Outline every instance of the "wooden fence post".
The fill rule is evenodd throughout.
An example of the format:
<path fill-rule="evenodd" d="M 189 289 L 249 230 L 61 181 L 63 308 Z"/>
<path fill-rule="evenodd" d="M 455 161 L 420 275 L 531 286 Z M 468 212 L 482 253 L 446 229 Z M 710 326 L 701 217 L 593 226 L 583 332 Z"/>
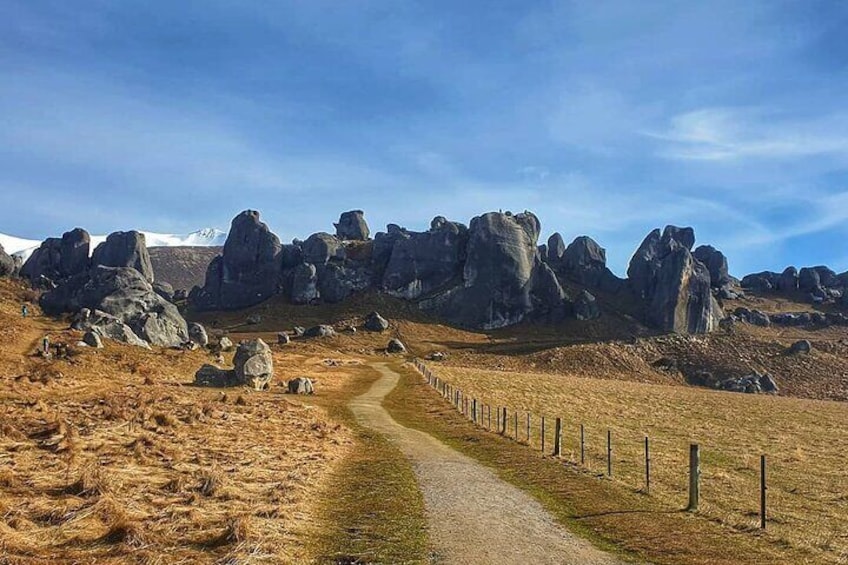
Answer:
<path fill-rule="evenodd" d="M 580 457 L 581 465 L 585 465 L 585 438 L 584 425 L 580 423 Z"/>
<path fill-rule="evenodd" d="M 507 408 L 503 406 L 502 411 L 502 415 L 501 420 L 502 428 L 500 432 L 502 436 L 507 434 L 507 424 L 508 426 L 507 417 Z"/>
<path fill-rule="evenodd" d="M 650 460 L 649 443 L 649 439 L 647 435 L 644 439 L 645 457 L 645 490 L 646 494 L 650 494 Z"/>
<path fill-rule="evenodd" d="M 518 411 L 516 410 L 513 415 L 514 430 L 515 440 L 517 442 L 519 441 L 518 422 Z"/>
<path fill-rule="evenodd" d="M 491 405 L 487 405 L 487 427 L 490 432 L 492 428 L 491 425 Z"/>
<path fill-rule="evenodd" d="M 612 477 L 612 453 L 611 434 L 611 430 L 608 430 L 607 437 L 607 473 L 608 477 Z"/>
<path fill-rule="evenodd" d="M 529 411 L 526 416 L 526 431 L 527 445 L 530 446 L 531 444 L 531 414 Z"/>
<path fill-rule="evenodd" d="M 553 456 L 558 457 L 561 455 L 561 445 L 562 425 L 562 421 L 560 417 L 557 417 L 555 421 L 555 428 L 554 441 Z"/>
<path fill-rule="evenodd" d="M 498 405 L 496 408 L 496 432 L 499 432 L 501 427 L 500 419 L 501 415 L 501 409 Z"/>
<path fill-rule="evenodd" d="M 767 518 L 766 507 L 766 493 L 767 489 L 766 480 L 766 456 L 761 454 L 760 469 L 760 527 L 765 530 L 766 526 Z"/>
<path fill-rule="evenodd" d="M 545 449 L 545 415 L 541 416 L 541 431 L 540 435 L 541 441 L 540 440 L 541 446 L 541 450 L 544 455 Z"/>
<path fill-rule="evenodd" d="M 698 444 L 690 444 L 690 455 L 689 470 L 690 474 L 689 481 L 689 502 L 687 508 L 688 511 L 697 511 L 699 506 L 700 484 L 700 452 Z"/>

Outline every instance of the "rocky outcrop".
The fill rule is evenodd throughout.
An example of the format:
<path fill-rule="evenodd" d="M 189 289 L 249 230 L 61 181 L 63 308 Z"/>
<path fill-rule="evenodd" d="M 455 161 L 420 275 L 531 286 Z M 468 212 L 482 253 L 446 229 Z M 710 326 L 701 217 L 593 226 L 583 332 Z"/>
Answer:
<path fill-rule="evenodd" d="M 320 232 L 311 235 L 302 245 L 303 259 L 306 263 L 310 263 L 314 265 L 324 265 L 331 261 L 343 261 L 345 258 L 345 248 L 341 241 L 334 236 L 324 232 Z"/>
<path fill-rule="evenodd" d="M 63 234 L 62 238 L 47 238 L 30 256 L 21 269 L 20 275 L 34 281 L 43 277 L 53 281 L 57 281 L 83 273 L 89 268 L 90 235 L 79 227 Z"/>
<path fill-rule="evenodd" d="M 188 334 L 190 341 L 201 347 L 207 347 L 209 343 L 209 338 L 205 328 L 202 324 L 193 322 L 188 325 Z"/>
<path fill-rule="evenodd" d="M 302 335 L 306 338 L 318 338 L 333 337 L 337 334 L 331 325 L 320 325 L 314 326 L 305 330 Z"/>
<path fill-rule="evenodd" d="M 540 315 L 563 306 L 564 293 L 552 272 L 541 260 L 537 251 L 537 241 L 540 229 L 539 219 L 529 211 L 515 215 L 509 213 L 491 212 L 474 218 L 470 223 L 465 263 L 462 272 L 462 284 L 448 291 L 443 297 L 424 305 L 437 311 L 442 317 L 462 326 L 489 329 L 507 326 L 521 321 L 531 314 Z"/>
<path fill-rule="evenodd" d="M 119 323 L 129 328 L 136 337 L 150 344 L 160 346 L 179 346 L 188 340 L 187 324 L 175 306 L 156 294 L 148 280 L 135 268 L 96 266 L 89 273 L 71 278 L 57 288 L 42 295 L 40 303 L 46 313 L 53 315 L 69 312 L 76 312 L 86 308 L 92 311 L 99 311 L 109 315 Z M 121 329 L 120 333 L 126 336 L 119 339 L 130 342 L 134 341 Z"/>
<path fill-rule="evenodd" d="M 721 310 L 711 293 L 711 278 L 708 268 L 694 257 L 690 251 L 695 241 L 693 228 L 681 228 L 668 225 L 662 233 L 656 228 L 647 236 L 631 260 L 628 270 L 628 281 L 636 296 L 643 301 L 645 308 L 645 321 L 651 326 L 661 330 L 679 333 L 705 333 L 718 328 Z"/>
<path fill-rule="evenodd" d="M 218 388 L 235 386 L 239 384 L 236 379 L 235 371 L 222 369 L 209 364 L 205 364 L 196 372 L 194 382 L 195 386 L 210 387 L 214 387 Z"/>
<path fill-rule="evenodd" d="M 299 378 L 292 379 L 287 382 L 287 394 L 306 395 L 314 394 L 314 387 L 313 383 L 309 378 L 303 377 L 297 377 Z"/>
<path fill-rule="evenodd" d="M 406 349 L 405 345 L 397 338 L 392 338 L 388 343 L 386 349 L 388 353 L 405 353 Z"/>
<path fill-rule="evenodd" d="M 364 218 L 364 212 L 361 210 L 355 210 L 342 213 L 338 223 L 334 224 L 336 231 L 336 237 L 341 240 L 352 241 L 363 241 L 368 240 L 370 233 L 368 225 Z"/>
<path fill-rule="evenodd" d="M 291 281 L 290 299 L 293 304 L 308 304 L 318 299 L 320 295 L 318 288 L 318 280 L 317 271 L 315 265 L 307 263 L 302 263 L 294 268 L 291 277 Z"/>
<path fill-rule="evenodd" d="M 109 235 L 105 241 L 96 247 L 92 254 L 91 261 L 91 266 L 120 267 L 129 267 L 134 269 L 138 272 L 148 281 L 152 283 L 154 279 L 154 274 L 147 248 L 144 234 L 136 231 L 116 232 Z"/>
<path fill-rule="evenodd" d="M 623 281 L 614 275 L 606 266 L 606 252 L 598 243 L 588 236 L 578 236 L 566 248 L 560 235 L 556 233 L 548 240 L 546 261 L 559 277 L 588 287 L 602 290 L 608 292 L 617 292 L 623 285 Z"/>
<path fill-rule="evenodd" d="M 207 270 L 206 281 L 203 287 L 195 287 L 190 296 L 193 305 L 202 310 L 218 309 L 229 310 L 245 308 L 259 303 L 274 295 L 280 289 L 281 253 L 282 247 L 278 239 L 259 218 L 259 212 L 248 210 L 241 213 L 233 219 L 222 254 L 214 259 Z"/>
<path fill-rule="evenodd" d="M 593 320 L 601 316 L 601 311 L 596 299 L 592 294 L 585 290 L 582 290 L 574 302 L 573 308 L 575 317 L 579 320 Z"/>
<path fill-rule="evenodd" d="M 457 283 L 462 276 L 463 264 L 466 258 L 466 247 L 468 239 L 468 228 L 462 224 L 449 221 L 440 216 L 433 219 L 429 230 L 425 232 L 411 232 L 397 226 L 390 225 L 387 233 L 378 233 L 375 237 L 375 246 L 373 256 L 377 273 L 382 273 L 381 288 L 393 296 L 408 299 L 415 299 L 444 287 L 450 283 Z"/>

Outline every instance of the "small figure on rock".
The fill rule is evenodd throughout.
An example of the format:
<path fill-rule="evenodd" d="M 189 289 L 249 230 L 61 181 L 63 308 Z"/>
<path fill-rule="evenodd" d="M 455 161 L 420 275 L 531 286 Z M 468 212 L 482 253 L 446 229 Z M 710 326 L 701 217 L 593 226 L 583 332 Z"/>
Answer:
<path fill-rule="evenodd" d="M 29 313 L 29 309 L 27 304 L 25 302 L 21 307 L 22 318 L 27 318 Z"/>
<path fill-rule="evenodd" d="M 42 339 L 42 346 L 41 353 L 43 357 L 48 358 L 50 357 L 50 340 L 49 336 L 45 335 Z"/>

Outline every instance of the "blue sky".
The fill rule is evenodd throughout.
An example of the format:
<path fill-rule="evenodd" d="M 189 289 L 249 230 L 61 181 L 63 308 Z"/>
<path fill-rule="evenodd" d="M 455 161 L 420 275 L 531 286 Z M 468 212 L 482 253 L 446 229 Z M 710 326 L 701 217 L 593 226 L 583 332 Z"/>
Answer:
<path fill-rule="evenodd" d="M 848 33 L 848 2 L 768 1 L 405 2 L 401 1 L 204 2 L 0 0 L 0 232 L 26 237 L 57 234 L 78 224 L 96 233 L 132 228 L 180 233 L 207 226 L 225 228 L 241 209 L 256 208 L 283 241 L 331 228 L 341 210 L 363 208 L 374 232 L 391 222 L 422 230 L 437 213 L 463 222 L 486 210 L 533 210 L 542 220 L 543 238 L 558 230 L 566 240 L 587 233 L 607 248 L 610 267 L 620 275 L 646 232 L 669 223 L 694 226 L 699 243 L 711 243 L 728 254 L 732 273 L 825 263 L 840 271 L 848 269 Z"/>

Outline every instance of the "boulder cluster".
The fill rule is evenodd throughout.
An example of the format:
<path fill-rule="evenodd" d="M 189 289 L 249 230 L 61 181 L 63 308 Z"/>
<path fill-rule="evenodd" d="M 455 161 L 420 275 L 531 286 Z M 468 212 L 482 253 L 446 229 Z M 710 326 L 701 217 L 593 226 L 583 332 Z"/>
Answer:
<path fill-rule="evenodd" d="M 52 315 L 74 313 L 73 328 L 138 346 L 179 346 L 189 341 L 188 325 L 178 310 L 154 288 L 154 275 L 143 234 L 135 231 L 113 233 L 89 255 L 91 237 L 85 230 L 77 228 L 66 233 L 60 238 L 50 238 L 43 242 L 20 269 L 20 275 L 29 279 L 33 284 L 48 290 L 41 296 L 40 305 L 45 312 Z"/>
<path fill-rule="evenodd" d="M 273 377 L 273 360 L 270 347 L 261 339 L 241 341 L 236 350 L 233 360 L 234 368 L 229 370 L 222 369 L 210 364 L 203 365 L 195 374 L 195 384 L 199 386 L 214 387 L 248 386 L 256 390 L 267 390 Z"/>
<path fill-rule="evenodd" d="M 534 213 L 489 212 L 473 218 L 468 226 L 439 216 L 433 219 L 428 230 L 417 232 L 392 224 L 372 238 L 362 210 L 344 212 L 335 226 L 335 234 L 320 232 L 284 245 L 259 218 L 259 212 L 248 210 L 235 217 L 223 253 L 209 265 L 205 285 L 192 290 L 189 301 L 199 310 L 233 310 L 257 304 L 276 294 L 295 304 L 338 303 L 361 291 L 373 290 L 416 303 L 418 307 L 456 325 L 478 329 L 502 328 L 525 320 L 557 321 L 568 316 L 590 321 L 603 315 L 603 308 L 595 293 L 629 293 L 644 307 L 646 323 L 661 330 L 699 334 L 717 328 L 721 310 L 714 296 L 731 284 L 724 255 L 707 245 L 691 251 L 695 239 L 692 229 L 671 226 L 651 233 L 634 256 L 626 280 L 617 277 L 607 268 L 605 250 L 588 236 L 580 236 L 567 246 L 557 232 L 543 245 L 538 245 L 541 225 Z M 379 319 L 366 322 L 366 329 L 382 332 Z M 571 283 L 584 287 L 573 295 L 566 290 Z"/>
<path fill-rule="evenodd" d="M 780 273 L 766 271 L 747 275 L 742 279 L 741 284 L 743 288 L 762 292 L 772 292 L 790 296 L 800 296 L 815 304 L 830 302 L 848 303 L 848 272 L 838 274 L 826 266 L 803 267 L 799 270 L 791 266 Z"/>

